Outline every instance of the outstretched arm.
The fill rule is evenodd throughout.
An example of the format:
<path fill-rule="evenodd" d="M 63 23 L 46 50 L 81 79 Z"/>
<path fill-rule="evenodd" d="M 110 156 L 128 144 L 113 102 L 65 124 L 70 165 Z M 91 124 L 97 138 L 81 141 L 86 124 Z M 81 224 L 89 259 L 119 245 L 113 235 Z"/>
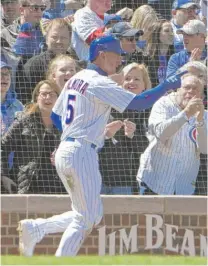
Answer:
<path fill-rule="evenodd" d="M 142 93 L 139 95 L 135 96 L 126 109 L 129 110 L 133 110 L 140 111 L 145 109 L 149 109 L 157 100 L 167 92 L 174 89 L 180 88 L 181 84 L 181 76 L 188 72 L 186 71 L 185 71 L 173 76 L 172 76 L 168 78 L 163 82 L 154 88 L 146 91 Z"/>

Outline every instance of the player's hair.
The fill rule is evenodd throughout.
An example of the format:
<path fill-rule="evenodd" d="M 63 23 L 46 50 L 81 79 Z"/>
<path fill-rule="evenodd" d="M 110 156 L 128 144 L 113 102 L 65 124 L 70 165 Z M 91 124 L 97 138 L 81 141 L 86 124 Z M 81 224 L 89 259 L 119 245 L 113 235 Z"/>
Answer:
<path fill-rule="evenodd" d="M 62 55 L 58 55 L 50 62 L 47 73 L 46 74 L 46 79 L 48 80 L 52 80 L 52 76 L 55 72 L 61 61 L 66 61 L 74 63 L 76 71 L 77 69 L 76 61 L 71 57 L 70 56 L 65 54 L 60 54 Z"/>
<path fill-rule="evenodd" d="M 43 80 L 38 83 L 33 91 L 32 96 L 32 102 L 25 107 L 25 112 L 28 114 L 36 113 L 39 112 L 39 107 L 37 103 L 37 98 L 39 94 L 40 90 L 41 87 L 45 84 L 47 84 L 59 97 L 60 91 L 60 90 L 57 84 L 51 80 Z"/>
<path fill-rule="evenodd" d="M 71 36 L 72 30 L 72 28 L 70 24 L 65 20 L 63 19 L 65 18 L 55 18 L 57 19 L 52 19 L 47 25 L 44 29 L 46 36 L 47 39 L 48 35 L 53 28 L 56 27 L 62 28 L 66 27 L 67 28 L 69 32 L 69 36 Z"/>
<path fill-rule="evenodd" d="M 148 31 L 152 32 L 154 23 L 158 20 L 158 19 L 157 15 L 155 11 L 151 6 L 147 5 L 142 5 L 134 11 L 131 21 L 132 26 L 137 29 L 145 31 L 144 32 L 144 34 Z M 148 44 L 151 40 L 151 33 L 146 41 L 147 41 Z"/>
<path fill-rule="evenodd" d="M 203 80 L 197 76 L 191 73 L 188 73 L 186 74 L 181 77 L 181 88 L 183 85 L 184 78 L 185 80 L 187 77 L 191 77 L 193 79 L 199 84 L 200 84 L 200 85 L 202 88 L 204 92 L 204 85 L 205 85 Z"/>
<path fill-rule="evenodd" d="M 203 79 L 206 86 L 207 82 L 207 69 L 206 65 L 201 62 L 197 61 L 191 61 L 182 66 L 179 70 L 179 72 L 188 71 L 190 71 L 191 68 L 193 68 L 199 71 L 200 73 L 200 75 L 198 77 Z M 195 75 L 191 72 L 188 73 L 192 73 L 190 74 Z"/>
<path fill-rule="evenodd" d="M 152 86 L 148 70 L 148 68 L 143 64 L 132 63 L 128 65 L 123 68 L 124 78 L 127 74 L 128 75 L 129 72 L 134 69 L 137 69 L 142 72 L 142 75 L 146 90 L 147 89 L 153 88 L 152 87 Z"/>

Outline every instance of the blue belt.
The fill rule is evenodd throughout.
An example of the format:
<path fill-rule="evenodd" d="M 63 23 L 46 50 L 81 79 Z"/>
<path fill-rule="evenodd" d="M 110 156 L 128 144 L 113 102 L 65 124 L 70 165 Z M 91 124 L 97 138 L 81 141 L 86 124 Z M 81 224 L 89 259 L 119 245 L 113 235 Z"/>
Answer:
<path fill-rule="evenodd" d="M 67 137 L 65 141 L 68 141 L 73 142 L 77 139 L 75 138 Z M 91 147 L 94 149 L 98 148 L 97 147 L 95 144 L 91 143 Z M 98 151 L 100 150 L 99 148 Z"/>

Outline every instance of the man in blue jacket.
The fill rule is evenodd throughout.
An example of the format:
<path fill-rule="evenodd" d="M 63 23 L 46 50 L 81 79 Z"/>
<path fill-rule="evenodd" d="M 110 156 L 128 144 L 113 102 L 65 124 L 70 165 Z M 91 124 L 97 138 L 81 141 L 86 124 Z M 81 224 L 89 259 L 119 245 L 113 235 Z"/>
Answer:
<path fill-rule="evenodd" d="M 174 34 L 174 44 L 175 52 L 178 52 L 184 49 L 183 42 L 183 35 L 180 34 L 179 36 L 176 31 L 180 29 L 189 21 L 197 18 L 197 15 L 199 11 L 200 7 L 196 2 L 197 1 L 189 0 L 175 0 L 173 3 L 171 12 L 172 16 L 171 22 Z"/>
<path fill-rule="evenodd" d="M 181 29 L 177 31 L 178 34 L 182 34 L 184 39 L 184 45 L 185 49 L 179 52 L 172 55 L 168 63 L 167 73 L 167 77 L 168 77 L 177 72 L 178 69 L 185 64 L 190 61 L 195 61 L 195 60 L 204 62 L 206 60 L 207 54 L 205 45 L 206 31 L 206 27 L 204 23 L 202 21 L 198 20 L 191 20 L 185 24 Z"/>

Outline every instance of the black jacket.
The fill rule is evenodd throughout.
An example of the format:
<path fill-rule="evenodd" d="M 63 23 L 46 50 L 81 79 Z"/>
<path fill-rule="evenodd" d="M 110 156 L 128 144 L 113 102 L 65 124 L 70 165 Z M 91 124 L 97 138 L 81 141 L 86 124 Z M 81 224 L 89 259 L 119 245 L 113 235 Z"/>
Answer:
<path fill-rule="evenodd" d="M 113 118 L 113 120 L 119 120 L 123 121 L 126 119 L 136 124 L 136 130 L 133 138 L 131 139 L 125 136 L 123 128 L 116 133 L 114 137 L 117 141 L 117 144 L 113 144 L 111 139 L 105 141 L 105 145 L 104 146 L 99 154 L 100 162 L 100 167 L 103 183 L 107 186 L 131 186 L 136 193 L 137 187 L 136 177 L 137 171 L 139 167 L 139 161 L 141 153 L 143 153 L 149 143 L 145 135 L 146 133 L 146 127 L 149 114 L 149 111 L 147 110 L 141 112 L 131 111 L 125 111 L 124 113 L 120 113 L 112 109 L 111 115 Z"/>
<path fill-rule="evenodd" d="M 2 138 L 1 145 L 1 149 L 2 153 L 1 156 L 2 175 L 7 176 L 16 182 L 18 186 L 17 189 L 17 193 L 23 194 L 34 193 L 63 193 L 65 190 L 56 172 L 55 168 L 51 163 L 50 158 L 44 158 L 46 146 L 45 136 L 52 138 L 49 146 L 51 153 L 59 146 L 60 134 L 58 130 L 54 128 L 49 132 L 45 128 L 39 113 L 29 115 L 22 112 L 18 113 L 17 117 L 10 128 Z M 9 169 L 8 160 L 8 156 L 13 150 L 14 154 L 13 166 L 11 170 Z M 41 170 L 43 162 L 50 173 L 48 180 L 47 173 L 45 177 Z"/>
<path fill-rule="evenodd" d="M 22 82 L 22 88 L 18 91 L 17 92 L 18 97 L 20 98 L 23 103 L 29 103 L 31 100 L 32 96 L 32 92 L 35 87 L 37 83 L 46 78 L 45 75 L 48 69 L 48 66 L 50 62 L 56 55 L 48 50 L 44 52 L 29 59 L 25 65 L 24 64 L 23 69 L 21 69 L 24 82 Z"/>

